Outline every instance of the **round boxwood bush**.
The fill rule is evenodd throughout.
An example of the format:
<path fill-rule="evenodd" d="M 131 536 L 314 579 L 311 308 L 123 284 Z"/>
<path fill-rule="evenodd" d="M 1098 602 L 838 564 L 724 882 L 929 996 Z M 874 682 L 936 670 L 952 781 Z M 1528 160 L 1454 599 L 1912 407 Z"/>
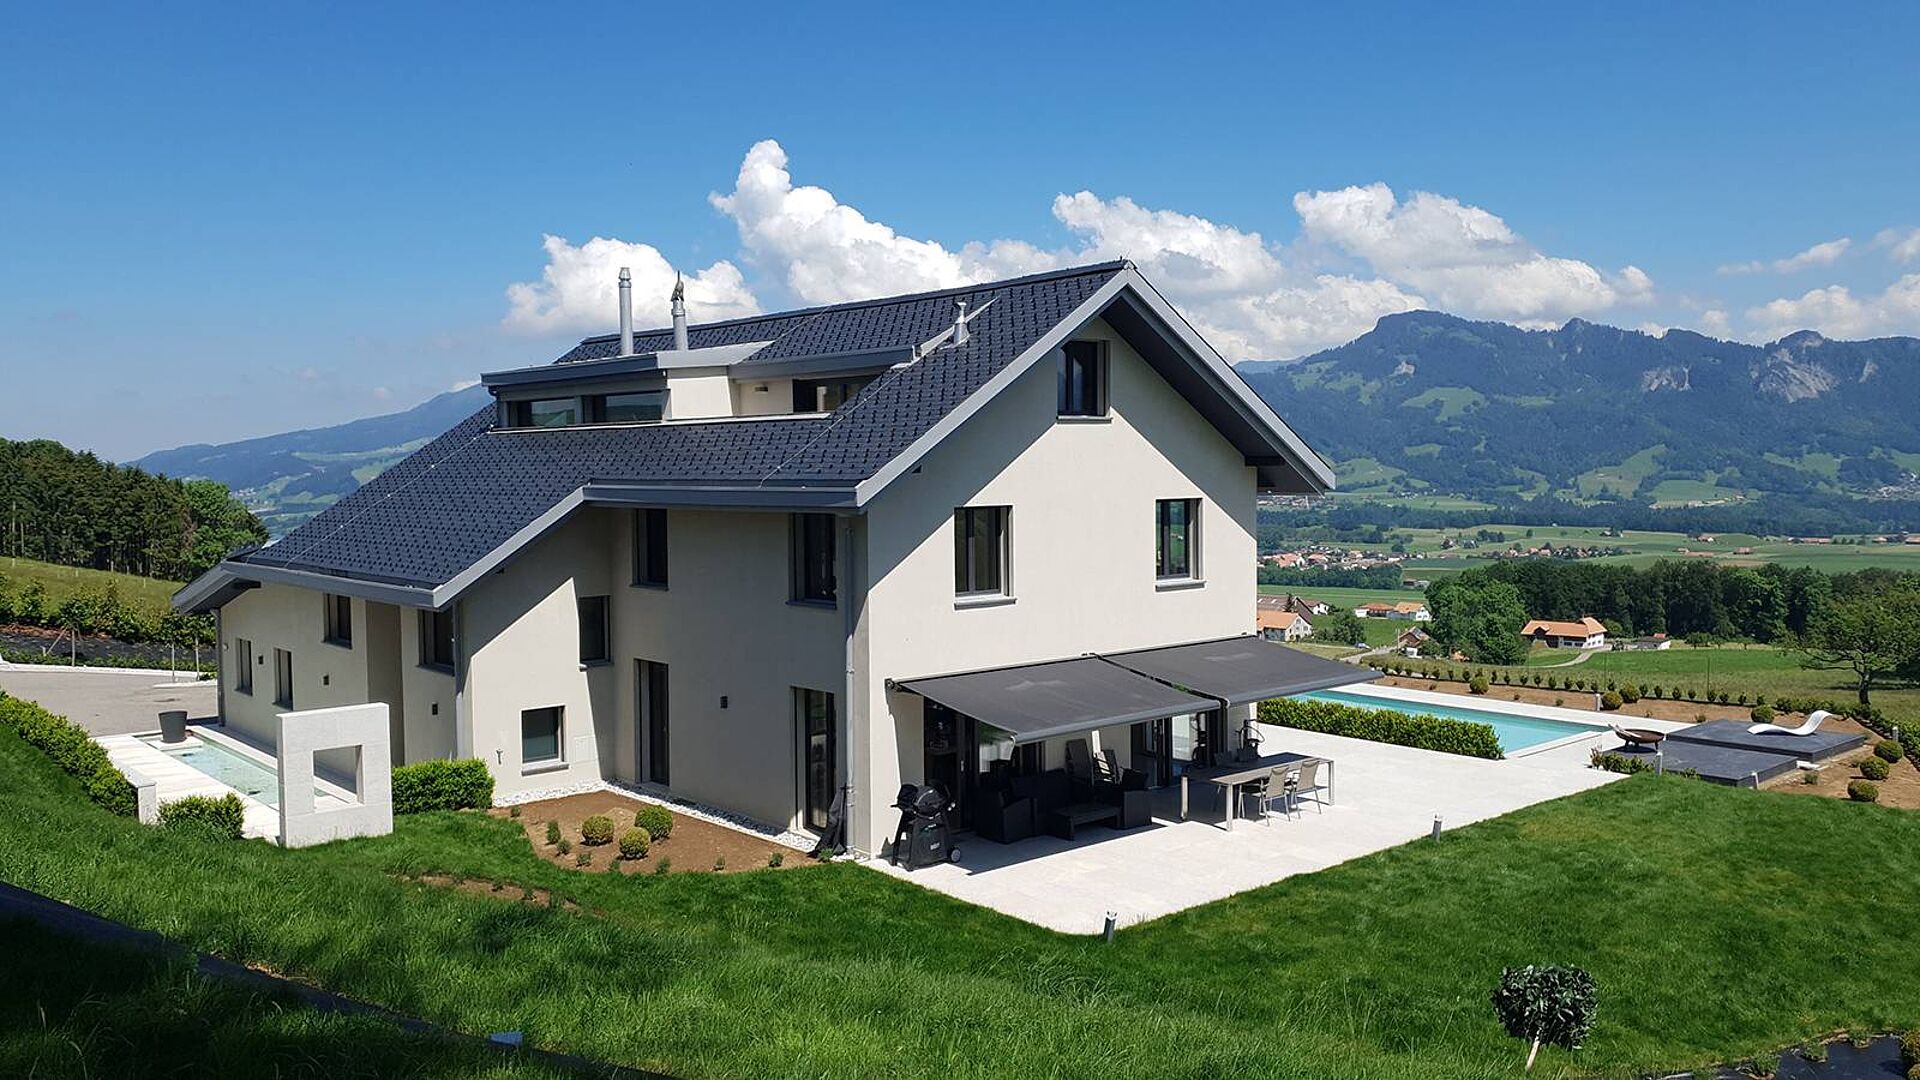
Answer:
<path fill-rule="evenodd" d="M 1892 739 L 1883 739 L 1876 744 L 1874 751 L 1878 758 L 1890 763 L 1901 761 L 1904 755 L 1904 749 L 1899 743 Z"/>
<path fill-rule="evenodd" d="M 1775 711 L 1770 705 L 1761 704 L 1753 707 L 1750 711 L 1750 720 L 1756 723 L 1767 723 L 1772 722 L 1775 716 Z"/>
<path fill-rule="evenodd" d="M 1623 700 L 1621 694 L 1616 691 L 1608 691 L 1601 697 L 1601 706 L 1603 710 L 1617 710 L 1623 706 Z"/>
<path fill-rule="evenodd" d="M 158 809 L 158 825 L 166 829 L 193 833 L 213 838 L 239 840 L 243 835 L 244 807 L 236 794 L 229 792 L 220 797 L 193 795 L 161 804 Z"/>
<path fill-rule="evenodd" d="M 625 831 L 619 838 L 619 852 L 622 859 L 633 860 L 645 858 L 651 846 L 652 838 L 647 829 L 637 827 Z"/>
<path fill-rule="evenodd" d="M 1877 782 L 1886 780 L 1891 772 L 1888 762 L 1878 757 L 1869 757 L 1860 761 L 1859 772 L 1868 780 Z"/>
<path fill-rule="evenodd" d="M 1631 685 L 1626 685 L 1619 688 L 1619 693 L 1623 701 L 1628 704 L 1633 704 L 1638 702 L 1642 696 L 1639 690 L 1635 687 Z"/>
<path fill-rule="evenodd" d="M 634 825 L 647 831 L 650 837 L 657 840 L 669 839 L 674 823 L 674 816 L 666 807 L 655 804 L 645 804 L 636 810 L 634 817 Z"/>
<path fill-rule="evenodd" d="M 1877 802 L 1880 794 L 1879 786 L 1875 783 L 1864 780 L 1856 780 L 1849 783 L 1847 791 L 1848 796 L 1852 801 L 1867 803 Z"/>
<path fill-rule="evenodd" d="M 1483 674 L 1476 674 L 1469 682 L 1469 689 L 1472 694 L 1487 694 L 1489 687 L 1488 678 Z"/>
<path fill-rule="evenodd" d="M 595 814 L 584 819 L 580 828 L 582 842 L 589 845 L 602 845 L 612 842 L 614 838 L 614 827 L 612 819 L 605 815 Z"/>

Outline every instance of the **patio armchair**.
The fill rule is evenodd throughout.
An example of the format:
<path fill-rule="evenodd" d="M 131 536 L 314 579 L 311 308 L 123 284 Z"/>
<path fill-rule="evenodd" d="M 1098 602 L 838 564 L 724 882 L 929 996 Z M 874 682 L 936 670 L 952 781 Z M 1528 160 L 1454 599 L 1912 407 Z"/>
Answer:
<path fill-rule="evenodd" d="M 1018 795 L 1010 788 L 986 788 L 981 790 L 979 802 L 973 812 L 973 823 L 976 833 L 985 839 L 1001 843 L 1010 843 L 1029 838 L 1035 834 L 1036 824 L 1035 800 L 1031 796 Z"/>

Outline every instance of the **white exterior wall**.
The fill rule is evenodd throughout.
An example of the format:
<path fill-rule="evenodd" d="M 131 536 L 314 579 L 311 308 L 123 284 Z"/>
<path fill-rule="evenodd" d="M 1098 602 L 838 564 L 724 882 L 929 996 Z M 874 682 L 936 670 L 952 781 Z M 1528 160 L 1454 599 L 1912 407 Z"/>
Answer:
<path fill-rule="evenodd" d="M 790 414 L 792 410 L 792 378 L 771 378 L 769 379 L 740 381 L 732 384 L 734 399 L 734 416 L 757 416 Z"/>
<path fill-rule="evenodd" d="M 324 593 L 302 588 L 269 584 L 241 593 L 221 610 L 220 676 L 225 690 L 224 720 L 235 733 L 266 748 L 276 745 L 279 713 L 287 710 L 274 704 L 274 648 L 290 651 L 294 678 L 293 710 L 304 710 L 365 703 L 369 700 L 367 614 L 365 601 L 352 600 L 353 648 L 325 643 Z M 250 639 L 254 660 L 252 694 L 239 692 L 235 678 L 235 638 Z"/>
<path fill-rule="evenodd" d="M 399 611 L 398 642 L 400 658 L 399 671 L 403 703 L 402 736 L 404 763 L 453 758 L 459 755 L 455 731 L 456 683 L 452 672 L 421 665 L 420 609 L 403 608 Z"/>
<path fill-rule="evenodd" d="M 1055 364 L 1044 360 L 940 444 L 915 472 L 902 476 L 870 505 L 867 524 L 871 594 L 862 626 L 868 730 L 854 733 L 859 758 L 853 764 L 861 799 L 851 838 L 856 847 L 874 851 L 891 826 L 889 804 L 899 784 L 922 779 L 921 702 L 915 694 L 886 691 L 885 681 L 1250 633 L 1255 622 L 1255 474 L 1242 455 L 1100 320 L 1076 337 L 1109 341 L 1109 419 L 1058 421 Z M 954 597 L 953 511 L 965 505 L 1009 505 L 1011 603 L 971 608 Z M 1200 586 L 1159 587 L 1155 575 L 1154 501 L 1165 498 L 1200 498 Z M 1057 747 L 1049 745 L 1050 764 L 1061 760 Z"/>
<path fill-rule="evenodd" d="M 732 416 L 734 407 L 732 385 L 725 367 L 670 369 L 667 374 L 668 404 L 668 419 L 710 418 Z"/>

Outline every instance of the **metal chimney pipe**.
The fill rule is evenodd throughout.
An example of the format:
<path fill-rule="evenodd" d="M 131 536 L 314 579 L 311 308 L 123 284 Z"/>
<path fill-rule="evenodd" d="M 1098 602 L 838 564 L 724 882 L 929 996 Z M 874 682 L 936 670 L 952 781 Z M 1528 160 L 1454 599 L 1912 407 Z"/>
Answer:
<path fill-rule="evenodd" d="M 967 302 L 962 299 L 957 301 L 957 311 L 952 341 L 955 346 L 965 345 L 969 339 L 969 332 L 967 322 Z"/>
<path fill-rule="evenodd" d="M 629 267 L 622 267 L 619 271 L 619 300 L 620 356 L 631 356 L 634 351 L 634 339 L 631 296 L 631 276 Z"/>
<path fill-rule="evenodd" d="M 672 323 L 675 349 L 681 351 L 688 350 L 689 344 L 687 314 L 684 297 L 684 283 L 680 276 L 676 273 L 676 282 L 671 295 L 671 303 Z"/>

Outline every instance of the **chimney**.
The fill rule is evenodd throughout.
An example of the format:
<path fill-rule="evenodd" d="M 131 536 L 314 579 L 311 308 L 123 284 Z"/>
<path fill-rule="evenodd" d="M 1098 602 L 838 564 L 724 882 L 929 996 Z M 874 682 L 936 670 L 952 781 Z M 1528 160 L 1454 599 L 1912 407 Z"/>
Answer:
<path fill-rule="evenodd" d="M 631 295 L 631 276 L 629 268 L 623 267 L 619 269 L 619 300 L 620 356 L 631 356 L 634 351 L 634 342 Z"/>
<path fill-rule="evenodd" d="M 684 298 L 684 284 L 679 274 L 676 274 L 676 281 L 671 296 L 671 311 L 675 350 L 684 351 L 689 348 L 688 328 L 686 308 Z"/>
<path fill-rule="evenodd" d="M 952 340 L 952 344 L 956 346 L 965 345 L 969 339 L 969 334 L 967 322 L 967 302 L 963 299 L 957 301 L 957 312 Z"/>

